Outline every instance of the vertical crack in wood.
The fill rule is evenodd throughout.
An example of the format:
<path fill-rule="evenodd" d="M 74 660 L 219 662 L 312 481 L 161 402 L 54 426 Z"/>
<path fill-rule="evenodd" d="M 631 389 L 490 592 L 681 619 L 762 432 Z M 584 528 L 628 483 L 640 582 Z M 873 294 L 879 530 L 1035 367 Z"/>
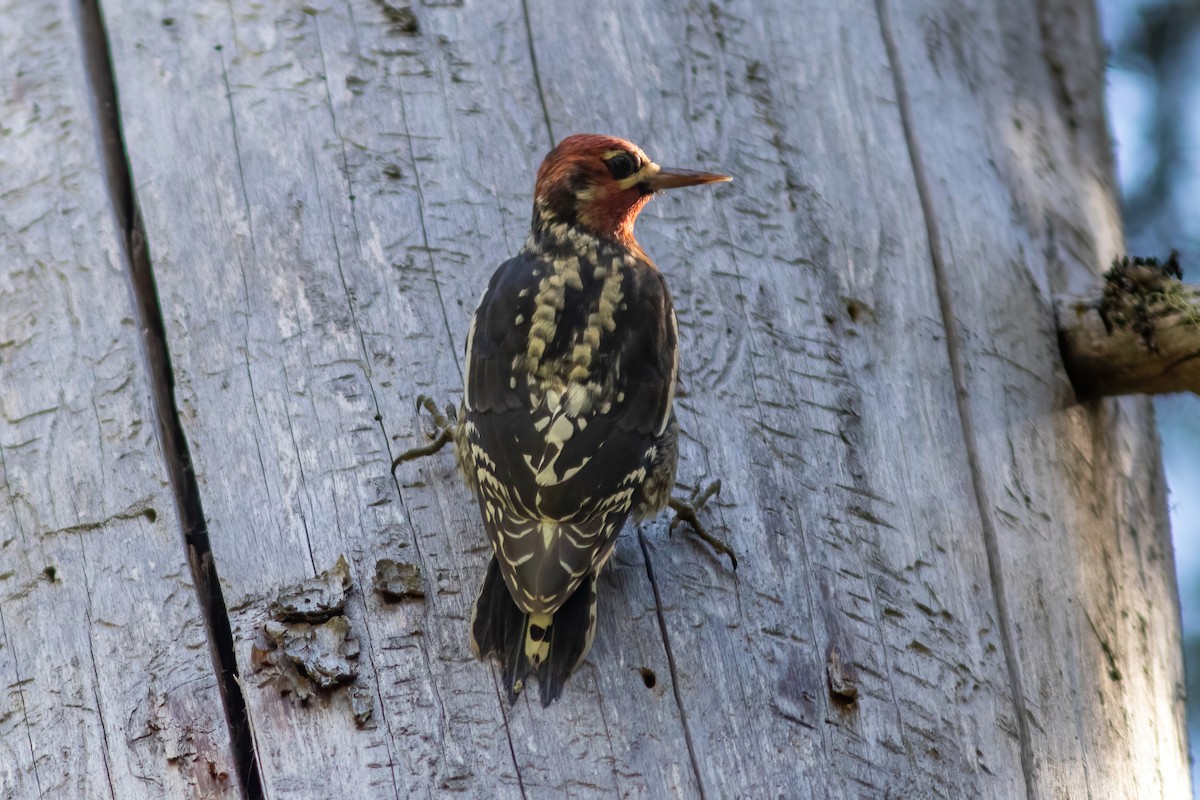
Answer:
<path fill-rule="evenodd" d="M 535 86 L 549 139 L 550 149 L 554 148 L 556 141 L 553 131 L 551 120 L 543 88 L 536 52 L 528 4 L 528 0 L 521 0 L 522 11 L 526 33 L 527 43 Z"/>
<path fill-rule="evenodd" d="M 706 800 L 706 793 L 685 709 L 681 695 L 676 664 L 665 619 L 660 591 L 654 574 L 649 549 L 644 535 L 638 527 L 636 531 L 646 567 L 646 571 L 655 601 L 655 610 L 666 655 L 673 693 L 677 706 L 692 769 L 696 780 L 698 792 L 701 800 Z"/>
<path fill-rule="evenodd" d="M 964 371 L 961 339 L 954 313 L 946 267 L 941 248 L 941 238 L 928 179 L 923 163 L 912 118 L 911 105 L 901 67 L 899 48 L 891 29 L 888 0 L 875 0 L 881 35 L 892 74 L 900 121 L 908 151 L 925 226 L 957 406 L 972 485 L 979 512 L 994 602 L 996 606 L 1017 726 L 1022 770 L 1027 800 L 1036 800 L 1035 765 L 1015 631 L 1008 605 L 996 527 L 987 510 L 988 501 L 975 434 L 975 428 Z"/>
<path fill-rule="evenodd" d="M 518 786 L 522 800 L 527 800 L 527 794 L 515 750 L 510 727 L 508 709 L 501 690 L 501 684 L 496 675 L 496 670 L 492 670 L 493 674 L 497 700 L 500 706 L 501 714 L 511 759 L 514 766 L 514 770 L 517 778 Z"/>
<path fill-rule="evenodd" d="M 175 400 L 173 374 L 165 336 L 164 324 L 122 130 L 108 38 L 98 0 L 84 0 L 80 7 L 78 22 L 86 60 L 85 68 L 94 103 L 107 188 L 116 221 L 125 238 L 124 251 L 131 289 L 133 310 L 144 333 L 143 346 L 164 457 L 183 528 L 184 543 L 199 603 L 205 618 L 209 643 L 230 735 L 233 757 L 243 795 L 253 800 L 264 797 L 249 717 L 238 671 L 232 629 L 211 551 L 197 482 Z"/>

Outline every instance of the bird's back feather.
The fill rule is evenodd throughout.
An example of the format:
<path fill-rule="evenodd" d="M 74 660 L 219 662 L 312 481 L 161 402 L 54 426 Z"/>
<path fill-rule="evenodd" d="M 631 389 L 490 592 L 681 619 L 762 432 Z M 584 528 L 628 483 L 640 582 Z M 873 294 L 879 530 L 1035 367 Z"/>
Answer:
<path fill-rule="evenodd" d="M 618 244 L 576 234 L 572 240 L 550 240 L 506 262 L 496 271 L 476 311 L 468 337 L 463 422 L 459 439 L 460 459 L 479 500 L 485 526 L 514 599 L 525 612 L 553 613 L 608 557 L 653 464 L 663 461 L 657 447 L 669 417 L 675 380 L 677 332 L 669 294 L 659 272 Z"/>

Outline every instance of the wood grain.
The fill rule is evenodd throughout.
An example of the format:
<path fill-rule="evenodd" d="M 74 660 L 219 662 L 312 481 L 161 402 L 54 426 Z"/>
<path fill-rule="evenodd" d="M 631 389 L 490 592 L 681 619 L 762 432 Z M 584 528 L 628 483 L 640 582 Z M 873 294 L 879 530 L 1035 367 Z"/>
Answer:
<path fill-rule="evenodd" d="M 1030 797 L 1185 796 L 1188 790 L 1182 665 L 1178 646 L 1178 604 L 1158 445 L 1148 398 L 1080 404 L 1073 395 L 1057 346 L 1053 293 L 1090 282 L 1123 251 L 1108 144 L 1094 132 L 1104 108 L 1095 82 L 1081 81 L 1077 72 L 1099 65 L 1098 22 L 1090 5 L 1044 0 L 999 8 L 926 2 L 894 16 L 892 31 L 908 96 L 910 125 L 931 231 L 944 270 L 944 302 L 957 330 L 957 346 L 951 347 L 962 388 L 962 411 L 986 536 L 994 552 L 994 588 L 1005 608 L 1010 667 L 1024 708 L 1025 769 Z M 956 47 L 954 32 L 969 24 L 981 37 L 970 49 Z"/>
<path fill-rule="evenodd" d="M 328 567 L 341 552 L 349 556 L 356 586 L 367 586 L 380 557 L 417 563 L 429 585 L 425 602 L 385 608 L 374 595 L 359 593 L 349 607 L 366 652 L 363 668 L 376 696 L 375 725 L 358 733 L 340 695 L 327 706 L 299 708 L 246 677 L 267 793 L 294 796 L 402 796 L 494 785 L 501 794 L 667 790 L 689 796 L 695 787 L 673 698 L 646 690 L 638 667 L 668 676 L 652 595 L 646 582 L 606 592 L 613 599 L 596 658 L 616 667 L 576 677 L 581 696 L 533 719 L 523 703 L 509 720 L 488 667 L 470 658 L 465 625 L 487 553 L 474 508 L 445 458 L 402 473 L 400 493 L 388 472 L 392 453 L 419 435 L 412 399 L 420 390 L 449 398 L 462 383 L 457 360 L 471 307 L 493 265 L 523 238 L 530 182 L 541 145 L 530 133 L 469 108 L 515 91 L 506 84 L 477 85 L 502 73 L 455 55 L 459 10 L 447 7 L 422 16 L 419 38 L 395 32 L 378 4 L 266 13 L 218 4 L 170 7 L 170 27 L 113 10 L 109 16 L 130 150 L 177 372 L 178 400 L 190 441 L 216 559 L 243 643 L 239 652 L 245 667 L 264 604 L 278 587 Z M 471 31 L 511 30 L 490 58 L 513 59 L 527 70 L 526 48 L 505 52 L 509 40 L 524 41 L 519 9 L 509 7 L 471 19 Z M 162 70 L 152 66 L 150 41 L 176 41 L 179 61 Z M 609 721 L 641 734 L 609 739 Z M 622 639 L 637 643 L 621 657 L 611 647 Z M 571 771 L 560 772 L 564 752 L 574 754 Z M 485 250 L 508 230 L 504 249 Z M 486 140 L 495 148 L 479 152 L 470 143 Z M 631 581 L 614 570 L 615 585 Z"/>
<path fill-rule="evenodd" d="M 106 186 L 96 110 L 90 93 L 76 3 L 0 2 L 0 278 L 0 688 L 0 798 L 233 797 L 239 794 L 207 633 L 185 556 L 184 539 L 163 457 L 120 228 Z"/>
<path fill-rule="evenodd" d="M 1099 93 L 1101 60 L 1089 3 L 1023 1 L 1009 17 L 980 2 L 611 2 L 400 3 L 348 0 L 305 4 L 164 0 L 104 5 L 130 161 L 161 299 L 180 412 L 230 613 L 267 796 L 784 797 L 1173 796 L 1186 785 L 1178 622 L 1161 474 L 1149 407 L 1136 402 L 1077 405 L 1058 358 L 1049 296 L 1091 276 L 1121 243 Z M 743 562 L 739 572 L 687 538 L 668 539 L 662 521 L 627 533 L 601 586 L 602 619 L 594 653 L 553 708 L 503 704 L 490 668 L 470 659 L 465 624 L 488 552 L 475 511 L 446 454 L 388 475 L 391 456 L 420 440 L 415 395 L 458 398 L 466 321 L 489 274 L 525 237 L 535 165 L 555 138 L 589 129 L 633 138 L 660 162 L 733 173 L 733 185 L 656 199 L 639 228 L 675 293 L 683 342 L 683 481 L 721 477 L 726 488 L 709 520 L 727 533 Z M 371 725 L 356 730 L 344 692 L 300 707 L 251 674 L 250 652 L 275 592 L 331 566 L 344 553 L 355 584 L 347 612 L 364 649 L 359 670 L 377 705 Z M 367 589 L 381 557 L 418 566 L 426 598 L 389 605 Z"/>

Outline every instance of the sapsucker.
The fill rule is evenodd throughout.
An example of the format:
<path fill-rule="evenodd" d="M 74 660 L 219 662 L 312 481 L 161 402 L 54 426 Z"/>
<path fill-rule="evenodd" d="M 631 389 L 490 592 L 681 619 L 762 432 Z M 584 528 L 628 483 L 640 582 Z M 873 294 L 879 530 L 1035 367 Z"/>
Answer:
<path fill-rule="evenodd" d="M 596 620 L 596 582 L 626 521 L 657 515 L 668 503 L 675 482 L 678 428 L 672 407 L 679 366 L 677 320 L 664 278 L 633 237 L 634 219 L 659 190 L 731 180 L 728 176 L 660 167 L 629 141 L 600 135 L 573 135 L 549 152 L 537 173 L 531 232 L 520 252 L 497 268 L 475 311 L 466 340 L 464 395 L 453 434 L 460 469 L 477 498 L 494 555 L 475 603 L 471 626 L 471 643 L 478 657 L 498 656 L 510 700 L 517 698 L 529 673 L 537 673 L 543 705 L 551 703 L 592 646 Z"/>

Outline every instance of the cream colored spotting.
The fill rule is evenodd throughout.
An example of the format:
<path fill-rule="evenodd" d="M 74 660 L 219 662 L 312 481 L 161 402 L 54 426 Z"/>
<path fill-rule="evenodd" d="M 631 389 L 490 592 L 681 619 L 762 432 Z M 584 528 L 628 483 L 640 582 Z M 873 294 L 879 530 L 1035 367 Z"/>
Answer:
<path fill-rule="evenodd" d="M 617 314 L 624 299 L 620 256 L 594 268 L 593 278 L 603 281 L 595 310 L 591 312 L 571 351 L 561 359 L 544 360 L 545 351 L 557 333 L 560 314 L 565 306 L 565 287 L 582 289 L 581 261 L 573 255 L 553 261 L 553 274 L 540 282 L 530 332 L 530 347 L 522 365 L 534 380 L 529 381 L 530 403 L 538 417 L 533 426 L 544 436 L 545 448 L 541 454 L 523 454 L 538 486 L 553 486 L 570 479 L 591 460 L 586 457 L 577 465 L 558 472 L 557 460 L 576 431 L 586 427 L 588 416 L 595 412 L 608 413 L 612 404 L 600 401 L 605 391 L 604 385 L 590 379 L 592 364 L 605 332 L 615 331 Z M 579 243 L 587 248 L 586 261 L 599 263 L 595 240 L 581 236 Z M 575 233 L 569 229 L 564 229 L 563 234 Z"/>
<path fill-rule="evenodd" d="M 590 367 L 594 356 L 599 350 L 603 332 L 613 332 L 616 327 L 616 311 L 623 299 L 622 272 L 615 262 L 607 267 L 598 266 L 593 273 L 595 278 L 604 280 L 596 310 L 589 314 L 586 325 L 572 354 L 573 366 L 568 376 L 568 381 L 581 383 L 585 382 L 590 374 Z M 587 387 L 592 400 L 599 393 L 600 386 L 593 384 Z"/>
<path fill-rule="evenodd" d="M 530 614 L 526 624 L 524 649 L 526 657 L 536 666 L 541 664 L 549 655 L 550 645 L 547 633 L 552 623 L 552 614 Z M 535 626 L 541 630 L 541 639 L 535 638 L 532 630 Z"/>
<path fill-rule="evenodd" d="M 565 289 L 573 260 L 574 278 L 578 280 L 578 258 L 555 260 L 551 274 L 541 279 L 534 302 L 534 309 L 530 327 L 527 354 L 530 372 L 536 372 L 546 349 L 556 334 L 558 317 L 565 304 Z"/>

